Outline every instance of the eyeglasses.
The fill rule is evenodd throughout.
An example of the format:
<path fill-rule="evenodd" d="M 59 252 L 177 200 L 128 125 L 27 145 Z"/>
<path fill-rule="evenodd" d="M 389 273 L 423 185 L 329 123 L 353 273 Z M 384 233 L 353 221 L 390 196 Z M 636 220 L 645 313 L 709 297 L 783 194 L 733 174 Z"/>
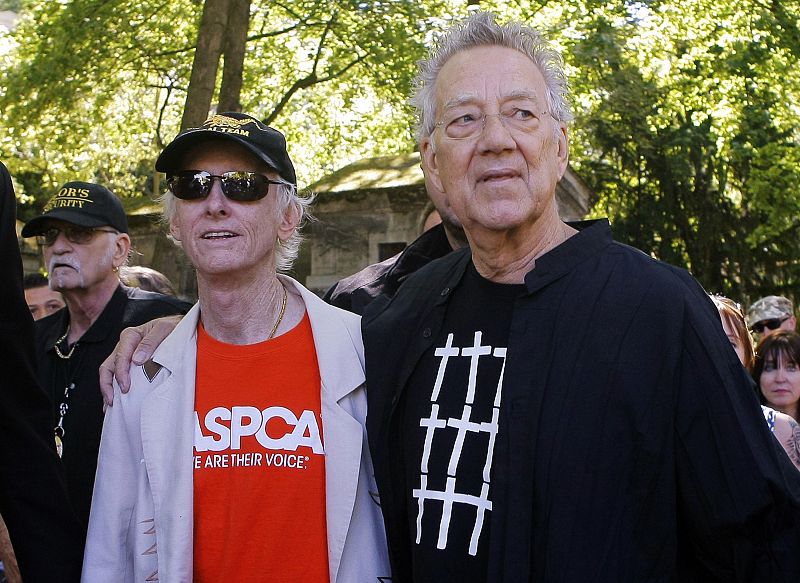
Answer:
<path fill-rule="evenodd" d="M 765 327 L 773 331 L 779 328 L 781 324 L 790 318 L 789 316 L 782 318 L 776 318 L 760 321 L 756 323 L 751 326 L 751 330 L 759 334 L 764 332 Z"/>
<path fill-rule="evenodd" d="M 485 129 L 487 117 L 498 117 L 509 132 L 527 134 L 534 132 L 539 126 L 543 116 L 552 114 L 547 110 L 536 114 L 532 110 L 516 107 L 512 107 L 495 114 L 486 114 L 475 108 L 456 108 L 448 114 L 446 118 L 435 123 L 436 128 L 442 128 L 446 137 L 455 140 L 461 140 L 475 138 L 481 135 Z"/>
<path fill-rule="evenodd" d="M 90 243 L 93 239 L 96 233 L 101 232 L 119 234 L 116 230 L 110 229 L 92 228 L 73 225 L 62 227 L 50 227 L 38 235 L 36 239 L 38 244 L 44 246 L 50 246 L 54 244 L 60 233 L 64 234 L 68 241 L 74 244 L 82 245 Z"/>
<path fill-rule="evenodd" d="M 283 184 L 283 182 L 272 180 L 266 176 L 252 172 L 238 171 L 225 172 L 221 175 L 213 175 L 205 171 L 187 170 L 168 175 L 167 183 L 174 196 L 183 200 L 200 200 L 205 198 L 209 195 L 212 188 L 214 179 L 219 179 L 223 194 L 230 200 L 240 202 L 250 202 L 262 199 L 268 194 L 270 184 Z"/>

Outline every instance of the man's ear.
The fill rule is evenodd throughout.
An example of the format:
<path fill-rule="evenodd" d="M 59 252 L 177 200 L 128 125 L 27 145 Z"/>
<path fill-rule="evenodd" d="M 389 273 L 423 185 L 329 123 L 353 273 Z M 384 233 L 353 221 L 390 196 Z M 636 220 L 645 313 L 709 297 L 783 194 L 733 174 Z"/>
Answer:
<path fill-rule="evenodd" d="M 557 155 L 559 170 L 558 177 L 562 178 L 567 168 L 569 160 L 569 138 L 566 124 L 559 122 L 559 126 L 557 134 Z"/>
<path fill-rule="evenodd" d="M 117 234 L 113 258 L 113 265 L 116 267 L 123 265 L 127 259 L 129 255 L 131 247 L 131 241 L 130 236 L 126 233 Z"/>
<path fill-rule="evenodd" d="M 281 213 L 278 228 L 278 238 L 282 241 L 288 240 L 294 233 L 298 227 L 301 215 L 301 210 L 298 204 L 293 202 Z"/>
<path fill-rule="evenodd" d="M 437 162 L 435 148 L 432 136 L 428 135 L 420 140 L 420 154 L 425 173 L 428 178 L 436 188 L 443 192 L 445 191 L 442 184 Z"/>

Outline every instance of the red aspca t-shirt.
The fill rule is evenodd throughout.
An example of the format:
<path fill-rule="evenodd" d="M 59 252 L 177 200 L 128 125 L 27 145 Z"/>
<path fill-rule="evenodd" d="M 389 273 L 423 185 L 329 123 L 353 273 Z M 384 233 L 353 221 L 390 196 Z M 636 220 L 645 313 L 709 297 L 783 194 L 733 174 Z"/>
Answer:
<path fill-rule="evenodd" d="M 194 469 L 194 581 L 199 583 L 224 581 L 316 583 L 329 581 L 327 550 L 324 460 L 319 371 L 310 323 L 307 314 L 298 326 L 277 338 L 252 345 L 230 345 L 214 340 L 199 324 L 195 406 Z"/>

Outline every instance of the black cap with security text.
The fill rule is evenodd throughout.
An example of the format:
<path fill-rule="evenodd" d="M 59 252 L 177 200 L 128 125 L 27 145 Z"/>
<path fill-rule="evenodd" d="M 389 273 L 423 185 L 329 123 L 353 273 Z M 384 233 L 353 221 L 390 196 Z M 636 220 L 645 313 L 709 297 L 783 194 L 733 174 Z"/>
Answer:
<path fill-rule="evenodd" d="M 167 173 L 183 170 L 180 166 L 186 153 L 197 144 L 208 139 L 224 139 L 240 144 L 250 151 L 272 168 L 284 179 L 296 186 L 297 182 L 294 168 L 288 154 L 285 137 L 282 133 L 264 124 L 252 116 L 239 112 L 226 112 L 210 116 L 199 128 L 190 128 L 180 133 L 162 152 L 158 158 L 155 166 L 157 171 Z"/>
<path fill-rule="evenodd" d="M 46 228 L 49 220 L 58 220 L 84 227 L 94 227 L 109 226 L 122 233 L 128 233 L 128 224 L 124 209 L 118 197 L 107 188 L 97 184 L 85 182 L 73 181 L 65 184 L 58 191 L 46 204 L 42 214 L 28 221 L 24 226 L 21 232 L 22 237 L 31 237 L 41 234 Z"/>

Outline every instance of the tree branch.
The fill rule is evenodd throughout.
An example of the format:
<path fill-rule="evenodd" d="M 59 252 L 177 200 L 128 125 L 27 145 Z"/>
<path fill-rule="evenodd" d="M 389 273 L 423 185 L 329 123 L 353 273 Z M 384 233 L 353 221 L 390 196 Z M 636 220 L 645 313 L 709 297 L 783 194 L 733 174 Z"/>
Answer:
<path fill-rule="evenodd" d="M 276 106 L 267 118 L 262 121 L 267 125 L 270 125 L 283 109 L 297 91 L 307 88 L 313 85 L 323 83 L 335 78 L 339 77 L 345 73 L 351 68 L 365 59 L 365 54 L 352 61 L 342 68 L 335 72 L 323 77 L 318 77 L 314 71 L 305 77 L 296 81 L 284 95 Z"/>
<path fill-rule="evenodd" d="M 166 96 L 161 107 L 160 106 L 156 130 L 156 141 L 159 149 L 163 149 L 165 145 L 161 135 L 161 131 L 164 113 L 170 100 L 171 95 L 174 88 L 174 84 L 170 83 L 166 88 L 167 92 Z"/>

